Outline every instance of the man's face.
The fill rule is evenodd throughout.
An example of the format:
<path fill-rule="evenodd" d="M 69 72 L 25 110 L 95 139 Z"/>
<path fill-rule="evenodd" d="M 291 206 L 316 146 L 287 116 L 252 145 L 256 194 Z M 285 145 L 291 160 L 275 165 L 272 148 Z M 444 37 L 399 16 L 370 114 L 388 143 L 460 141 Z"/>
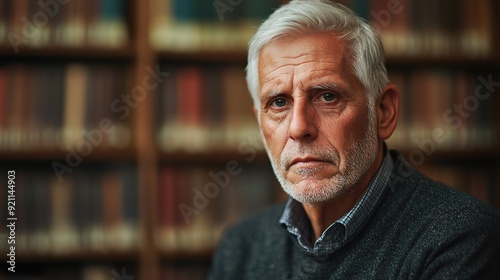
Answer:
<path fill-rule="evenodd" d="M 346 44 L 331 34 L 315 34 L 286 37 L 274 41 L 263 48 L 259 57 L 260 107 L 256 112 L 265 146 L 279 181 L 286 192 L 300 202 L 311 203 L 330 200 L 338 197 L 353 187 L 373 164 L 375 160 L 379 143 L 374 108 L 369 109 L 367 97 L 359 80 L 353 73 L 351 54 Z"/>

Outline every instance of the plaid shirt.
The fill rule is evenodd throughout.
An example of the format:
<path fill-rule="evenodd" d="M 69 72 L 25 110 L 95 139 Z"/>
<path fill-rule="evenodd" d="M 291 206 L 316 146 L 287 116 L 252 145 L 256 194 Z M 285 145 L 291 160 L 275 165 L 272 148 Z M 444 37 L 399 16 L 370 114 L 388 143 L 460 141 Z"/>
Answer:
<path fill-rule="evenodd" d="M 375 209 L 383 193 L 387 187 L 393 166 L 393 161 L 384 148 L 385 154 L 384 159 L 372 182 L 370 184 L 366 192 L 357 204 L 347 213 L 343 217 L 332 224 L 325 230 L 317 241 L 312 245 L 310 241 L 313 234 L 309 220 L 303 208 L 301 203 L 291 198 L 287 202 L 285 209 L 280 219 L 280 223 L 292 234 L 296 237 L 298 242 L 303 249 L 316 256 L 322 256 L 331 254 L 350 240 L 354 236 L 368 220 Z"/>

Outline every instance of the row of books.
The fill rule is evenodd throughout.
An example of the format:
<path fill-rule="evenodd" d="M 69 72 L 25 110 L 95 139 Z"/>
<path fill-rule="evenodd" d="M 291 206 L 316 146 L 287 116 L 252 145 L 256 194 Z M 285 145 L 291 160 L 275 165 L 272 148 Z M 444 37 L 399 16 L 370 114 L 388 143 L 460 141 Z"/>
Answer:
<path fill-rule="evenodd" d="M 440 56 L 449 54 L 477 57 L 492 55 L 494 49 L 493 42 L 497 35 L 494 30 L 497 20 L 495 14 L 495 0 L 470 1 L 466 0 L 425 1 L 363 0 L 338 0 L 338 2 L 351 8 L 359 15 L 365 18 L 381 33 L 387 53 L 396 56 Z M 245 49 L 249 40 L 256 30 L 256 26 L 277 8 L 283 1 L 212 1 L 190 0 L 153 1 L 151 38 L 153 47 L 160 50 L 188 51 L 214 49 Z M 218 6 L 218 2 L 224 3 Z"/>
<path fill-rule="evenodd" d="M 420 148 L 425 143 L 431 143 L 438 150 L 454 150 L 489 149 L 498 147 L 499 131 L 498 123 L 499 117 L 498 112 L 499 96 L 496 92 L 495 82 L 500 80 L 500 75 L 496 73 L 474 73 L 455 71 L 451 72 L 435 69 L 433 70 L 419 70 L 394 72 L 390 73 L 390 80 L 400 88 L 400 108 L 398 126 L 388 142 L 394 147 L 407 150 Z"/>
<path fill-rule="evenodd" d="M 75 64 L 47 65 L 11 64 L 0 67 L 0 150 L 10 150 L 60 148 L 79 145 L 83 140 L 101 148 L 125 148 L 131 143 L 130 119 L 137 102 L 127 92 L 127 73 L 121 65 Z M 257 122 L 252 109 L 252 101 L 248 91 L 242 67 L 233 66 L 194 66 L 167 66 L 161 71 L 170 73 L 157 88 L 157 144 L 165 152 L 185 151 L 189 152 L 235 150 L 246 140 L 259 135 Z M 482 148 L 494 147 L 498 138 L 498 117 L 496 105 L 499 101 L 495 86 L 500 77 L 499 73 L 477 73 L 432 69 L 422 70 L 391 72 L 391 79 L 401 89 L 401 102 L 398 128 L 389 141 L 395 147 L 409 149 L 418 147 L 418 142 L 433 140 L 439 150 Z"/>
<path fill-rule="evenodd" d="M 151 28 L 150 38 L 153 46 L 158 50 L 192 51 L 197 50 L 210 50 L 245 49 L 248 42 L 255 31 L 255 27 L 281 4 L 281 0 L 228 1 L 224 0 L 207 1 L 200 0 L 158 0 L 152 1 Z"/>
<path fill-rule="evenodd" d="M 494 50 L 493 41 L 496 36 L 494 28 L 497 22 L 495 0 L 468 1 L 464 0 L 457 1 L 449 0 L 424 2 L 420 1 L 368 0 L 338 0 L 338 2 L 350 7 L 358 14 L 364 17 L 378 29 L 382 35 L 388 54 L 401 55 L 439 55 L 458 54 L 468 56 L 490 56 Z M 127 11 L 130 2 L 117 0 L 65 1 L 39 1 L 19 0 L 0 2 L 0 44 L 10 45 L 16 53 L 25 45 L 38 47 L 47 45 L 117 47 L 127 44 L 129 35 Z M 277 0 L 241 1 L 165 0 L 156 0 L 151 2 L 151 41 L 155 49 L 185 51 L 216 49 L 245 49 L 259 22 L 273 12 L 283 1 Z"/>
<path fill-rule="evenodd" d="M 494 41 L 498 34 L 494 28 L 498 23 L 497 10 L 495 0 L 488 0 L 470 1 L 466 0 L 418 1 L 404 0 L 400 1 L 388 0 L 336 0 L 351 8 L 370 22 L 380 33 L 383 39 L 386 50 L 389 55 L 418 56 L 440 56 L 455 55 L 477 57 L 486 57 L 493 54 L 494 48 Z"/>
<path fill-rule="evenodd" d="M 72 64 L 7 64 L 0 67 L 0 149 L 9 150 L 54 148 L 64 148 L 68 146 L 76 146 L 83 141 L 87 141 L 93 146 L 117 148 L 122 148 L 129 145 L 131 137 L 128 124 L 130 113 L 124 114 L 133 110 L 121 96 L 127 95 L 126 87 L 127 75 L 124 67 L 120 65 L 70 63 Z"/>
<path fill-rule="evenodd" d="M 419 148 L 419 142 L 434 141 L 438 150 L 454 150 L 495 147 L 498 137 L 497 112 L 498 96 L 495 92 L 495 82 L 500 80 L 498 73 L 474 73 L 455 71 L 451 72 L 438 69 L 390 72 L 390 80 L 400 87 L 401 95 L 400 111 L 398 127 L 388 142 L 394 147 L 404 149 Z M 165 152 L 181 151 L 194 152 L 225 149 L 236 150 L 240 144 L 250 137 L 259 135 L 257 122 L 252 110 L 252 101 L 248 93 L 242 69 L 229 67 L 217 68 L 183 66 L 167 70 L 170 74 L 159 89 L 158 98 L 158 145 Z"/>
<path fill-rule="evenodd" d="M 65 255 L 77 253 L 98 252 L 117 252 L 134 250 L 138 248 L 138 185 L 136 172 L 132 166 L 126 165 L 107 165 L 80 166 L 76 168 L 60 182 L 55 175 L 49 164 L 15 168 L 12 163 L 8 168 L 16 171 L 14 194 L 15 198 L 15 209 L 12 213 L 8 212 L 6 205 L 0 209 L 0 215 L 5 222 L 7 217 L 16 217 L 15 240 L 16 254 L 37 255 Z M 7 190 L 0 192 L 0 197 L 3 201 L 7 201 Z M 1 242 L 1 251 L 7 252 L 7 243 Z M 2 234 L 8 234 L 7 229 L 2 229 Z"/>
<path fill-rule="evenodd" d="M 65 46 L 77 46 L 119 47 L 128 43 L 128 29 L 126 16 L 128 1 L 117 0 L 55 1 L 7 0 L 9 1 L 0 1 L 0 44 L 10 45 L 15 53 L 27 46 L 36 47 L 60 45 Z"/>
<path fill-rule="evenodd" d="M 169 68 L 165 71 L 170 74 L 158 89 L 157 115 L 158 133 L 158 146 L 165 152 L 180 151 L 194 152 L 209 150 L 235 150 L 239 145 L 250 137 L 259 136 L 257 121 L 253 112 L 252 100 L 248 92 L 243 69 L 239 67 L 216 67 L 180 66 Z"/>
<path fill-rule="evenodd" d="M 241 218 L 254 213 L 284 199 L 285 195 L 278 185 L 271 169 L 267 164 L 263 165 L 249 164 L 245 162 L 232 162 L 229 164 L 236 164 L 229 169 L 229 165 L 193 166 L 163 166 L 159 171 L 158 208 L 158 226 L 156 236 L 156 241 L 159 249 L 165 252 L 206 252 L 212 250 L 219 240 L 224 229 Z"/>

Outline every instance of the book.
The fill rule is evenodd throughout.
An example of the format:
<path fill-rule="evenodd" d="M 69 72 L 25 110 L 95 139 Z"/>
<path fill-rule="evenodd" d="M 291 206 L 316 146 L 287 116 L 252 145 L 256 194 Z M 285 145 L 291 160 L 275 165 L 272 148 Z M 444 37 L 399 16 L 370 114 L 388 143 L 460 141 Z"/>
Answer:
<path fill-rule="evenodd" d="M 203 150 L 205 143 L 207 133 L 205 130 L 205 124 L 206 116 L 204 104 L 206 104 L 202 76 L 202 72 L 199 68 L 191 67 L 178 69 L 177 76 L 177 103 L 179 115 L 179 133 L 182 134 L 182 139 L 184 150 L 190 152 Z"/>
<path fill-rule="evenodd" d="M 5 138 L 4 136 L 8 129 L 8 122 L 7 115 L 9 94 L 8 90 L 9 88 L 9 74 L 6 68 L 0 67 L 0 136 L 0 149 L 4 148 L 5 144 L 4 145 Z"/>
<path fill-rule="evenodd" d="M 88 75 L 87 69 L 85 66 L 78 64 L 73 64 L 66 67 L 65 80 L 65 92 L 64 101 L 65 99 L 64 108 L 64 133 L 65 145 L 74 146 L 82 139 L 83 133 L 82 133 L 85 127 L 85 96 L 87 95 Z"/>
<path fill-rule="evenodd" d="M 78 243 L 78 236 L 72 215 L 71 199 L 74 191 L 72 182 L 68 179 L 64 180 L 61 182 L 55 179 L 47 180 L 48 185 L 44 186 L 49 189 L 49 197 L 51 198 L 49 218 L 50 218 L 50 228 L 51 246 L 49 250 L 54 255 L 63 254 L 74 253 L 78 251 L 79 244 Z"/>
<path fill-rule="evenodd" d="M 252 109 L 253 102 L 248 92 L 243 69 L 238 67 L 202 67 L 184 66 L 170 69 L 169 76 L 160 89 L 159 96 L 157 121 L 159 130 L 157 136 L 158 144 L 164 152 L 184 151 L 191 153 L 203 152 L 209 150 L 217 150 L 221 151 L 234 150 L 250 137 L 258 135 L 258 125 Z"/>
<path fill-rule="evenodd" d="M 139 241 L 140 234 L 139 229 L 139 195 L 137 171 L 131 166 L 122 167 L 121 173 L 120 171 L 123 186 L 122 201 L 123 208 L 122 209 L 122 223 L 119 232 L 120 248 L 123 250 L 130 250 L 136 248 Z"/>
<path fill-rule="evenodd" d="M 121 176 L 118 172 L 112 171 L 101 175 L 101 187 L 103 203 L 102 212 L 102 219 L 104 231 L 104 236 L 105 244 L 112 250 L 119 250 L 123 246 L 118 238 L 120 234 L 120 227 L 123 223 L 123 200 L 121 199 L 123 196 L 123 184 Z"/>

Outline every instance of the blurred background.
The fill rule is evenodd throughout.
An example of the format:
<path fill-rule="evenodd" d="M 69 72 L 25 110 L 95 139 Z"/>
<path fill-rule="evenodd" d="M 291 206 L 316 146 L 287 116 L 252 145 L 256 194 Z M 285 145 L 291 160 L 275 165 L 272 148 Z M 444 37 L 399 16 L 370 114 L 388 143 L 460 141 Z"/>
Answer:
<path fill-rule="evenodd" d="M 247 44 L 260 22 L 286 0 L 0 0 L 0 167 L 4 187 L 0 194 L 0 247 L 0 279 L 206 279 L 212 253 L 225 228 L 242 218 L 287 199 L 275 179 L 261 143 L 244 77 Z M 494 0 L 418 0 L 343 0 L 338 2 L 350 7 L 374 26 L 383 37 L 391 80 L 402 89 L 399 126 L 388 142 L 390 148 L 398 149 L 412 166 L 433 178 L 470 194 L 500 210 L 500 97 L 499 33 L 500 3 Z M 15 274 L 9 271 L 12 252 L 11 246 L 15 246 Z M 16 226 L 13 232 L 7 227 L 13 220 Z M 8 170 L 15 171 L 14 178 L 8 176 Z"/>

